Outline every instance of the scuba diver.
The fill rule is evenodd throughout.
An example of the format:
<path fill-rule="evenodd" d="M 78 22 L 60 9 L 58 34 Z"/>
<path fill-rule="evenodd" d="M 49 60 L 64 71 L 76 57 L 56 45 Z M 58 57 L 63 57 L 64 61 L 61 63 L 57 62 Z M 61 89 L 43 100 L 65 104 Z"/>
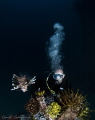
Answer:
<path fill-rule="evenodd" d="M 67 76 L 65 75 L 62 69 L 59 69 L 55 70 L 48 78 L 47 76 L 46 82 L 47 90 L 45 91 L 48 91 L 52 93 L 53 94 L 57 94 L 59 91 L 64 90 L 71 90 L 72 88 Z"/>
<path fill-rule="evenodd" d="M 34 89 L 33 88 L 34 91 L 31 90 L 32 97 L 34 95 L 35 91 L 37 91 L 40 87 L 40 90 L 45 90 L 46 95 L 51 95 L 55 96 L 62 90 L 71 90 L 72 88 L 67 76 L 65 75 L 62 69 L 59 69 L 55 70 L 56 71 L 50 73 L 47 77 L 45 81 L 45 79 L 36 79 L 35 84 L 32 85 Z"/>

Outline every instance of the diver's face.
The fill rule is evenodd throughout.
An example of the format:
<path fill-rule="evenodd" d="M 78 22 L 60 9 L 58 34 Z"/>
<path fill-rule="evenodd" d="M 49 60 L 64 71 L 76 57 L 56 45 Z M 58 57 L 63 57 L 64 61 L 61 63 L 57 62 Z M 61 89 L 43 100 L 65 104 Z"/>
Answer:
<path fill-rule="evenodd" d="M 55 71 L 53 77 L 55 80 L 55 84 L 60 84 L 62 81 L 65 75 L 63 72 L 63 70 L 59 69 Z"/>

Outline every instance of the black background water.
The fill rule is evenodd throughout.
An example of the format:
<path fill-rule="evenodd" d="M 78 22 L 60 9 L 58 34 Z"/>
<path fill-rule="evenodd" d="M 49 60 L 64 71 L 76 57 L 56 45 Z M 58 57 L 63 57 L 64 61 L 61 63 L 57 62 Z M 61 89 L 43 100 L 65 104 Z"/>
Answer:
<path fill-rule="evenodd" d="M 72 84 L 75 89 L 80 89 L 80 91 L 83 91 L 83 94 L 88 94 L 87 100 L 90 104 L 90 109 L 95 109 L 95 46 L 95 4 L 94 0 L 37 0 L 0 0 L 0 112 L 1 116 L 4 115 L 8 116 L 9 114 L 24 113 L 25 111 L 24 106 L 30 98 L 30 92 L 23 93 L 20 91 L 10 91 L 11 87 L 11 78 L 14 73 L 18 75 L 20 73 L 27 72 L 31 76 L 35 75 L 39 77 L 46 78 L 45 71 L 50 71 L 50 67 L 48 58 L 46 53 L 45 48 L 46 43 L 53 34 L 54 33 L 53 28 L 54 23 L 59 22 L 64 26 L 65 34 L 65 40 L 62 46 L 62 52 L 65 57 L 62 62 L 65 72 L 69 77 Z M 95 116 L 93 112 L 91 120 L 95 120 Z"/>

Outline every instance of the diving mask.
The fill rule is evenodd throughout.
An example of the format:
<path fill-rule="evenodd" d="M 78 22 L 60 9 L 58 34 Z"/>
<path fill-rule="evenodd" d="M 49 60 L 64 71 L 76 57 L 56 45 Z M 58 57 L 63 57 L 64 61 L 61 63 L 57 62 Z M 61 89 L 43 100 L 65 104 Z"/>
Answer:
<path fill-rule="evenodd" d="M 57 80 L 62 80 L 63 79 L 65 75 L 64 74 L 60 74 L 54 73 L 53 76 L 54 79 Z"/>

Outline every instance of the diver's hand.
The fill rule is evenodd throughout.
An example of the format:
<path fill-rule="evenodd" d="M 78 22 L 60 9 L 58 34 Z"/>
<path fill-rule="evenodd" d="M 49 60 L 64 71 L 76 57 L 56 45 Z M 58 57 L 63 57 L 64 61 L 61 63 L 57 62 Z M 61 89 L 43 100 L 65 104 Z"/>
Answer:
<path fill-rule="evenodd" d="M 35 76 L 31 79 L 30 80 L 28 84 L 35 84 L 36 78 L 36 76 Z"/>

